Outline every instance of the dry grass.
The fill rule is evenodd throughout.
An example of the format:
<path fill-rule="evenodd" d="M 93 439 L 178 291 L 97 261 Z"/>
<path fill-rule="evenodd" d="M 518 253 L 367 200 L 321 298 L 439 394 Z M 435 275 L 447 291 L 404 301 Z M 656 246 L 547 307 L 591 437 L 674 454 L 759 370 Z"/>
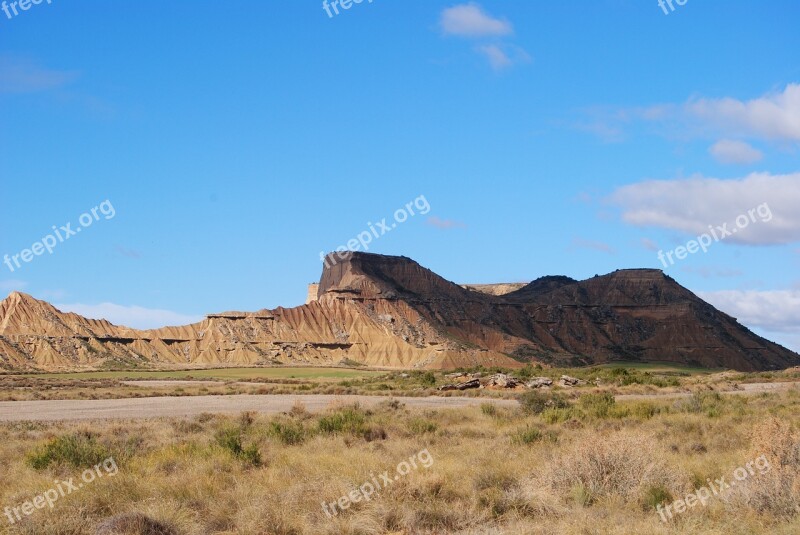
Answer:
<path fill-rule="evenodd" d="M 0 425 L 0 508 L 17 506 L 52 487 L 54 480 L 74 477 L 102 451 L 114 454 L 120 473 L 96 481 L 12 526 L 0 515 L 0 532 L 12 535 L 91 535 L 104 524 L 124 526 L 113 533 L 324 535 L 541 533 L 558 534 L 799 533 L 798 510 L 800 395 L 790 392 L 741 398 L 700 395 L 693 399 L 650 403 L 614 403 L 602 396 L 587 397 L 559 409 L 569 412 L 564 419 L 547 419 L 547 415 L 489 406 L 460 410 L 410 411 L 394 400 L 373 411 L 340 405 L 321 415 L 310 415 L 300 404 L 284 415 L 268 418 L 250 413 L 235 417 L 205 415 L 195 418 L 127 422 L 69 423 L 17 423 Z M 769 456 L 773 469 L 705 507 L 696 507 L 664 524 L 652 508 L 658 503 L 674 500 L 762 454 Z M 435 461 L 428 469 L 421 467 L 331 519 L 322 511 L 321 502 L 330 503 L 385 471 L 394 473 L 398 464 L 426 448 Z M 48 462 L 31 462 L 37 455 Z"/>

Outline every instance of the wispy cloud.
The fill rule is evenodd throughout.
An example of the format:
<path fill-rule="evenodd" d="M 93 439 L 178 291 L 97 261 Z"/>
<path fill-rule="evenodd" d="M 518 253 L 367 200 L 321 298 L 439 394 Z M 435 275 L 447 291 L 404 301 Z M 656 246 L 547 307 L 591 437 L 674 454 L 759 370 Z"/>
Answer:
<path fill-rule="evenodd" d="M 772 175 L 768 173 L 754 173 L 740 179 L 726 180 L 698 176 L 683 180 L 649 180 L 619 188 L 608 199 L 611 203 L 621 207 L 623 221 L 636 226 L 652 226 L 675 230 L 691 235 L 707 233 L 710 225 L 732 224 L 739 215 L 747 215 L 751 210 L 760 209 L 755 217 L 758 222 L 737 230 L 735 234 L 727 237 L 725 242 L 754 245 L 783 244 L 800 241 L 800 174 Z"/>
<path fill-rule="evenodd" d="M 647 238 L 641 238 L 640 245 L 645 249 L 649 251 L 653 251 L 654 252 L 660 249 L 657 243 Z"/>
<path fill-rule="evenodd" d="M 606 143 L 617 143 L 625 140 L 625 133 L 622 127 L 600 119 L 587 121 L 578 121 L 571 123 L 571 126 L 577 130 L 589 133 L 596 136 Z"/>
<path fill-rule="evenodd" d="M 28 59 L 4 55 L 3 54 L 0 58 L 0 94 L 19 94 L 39 92 L 62 87 L 74 81 L 78 76 L 78 72 L 48 69 L 40 66 Z"/>
<path fill-rule="evenodd" d="M 760 161 L 763 157 L 763 153 L 745 142 L 725 139 L 719 141 L 710 147 L 709 152 L 715 159 L 721 163 L 728 164 L 736 164 L 745 165 L 754 163 Z"/>
<path fill-rule="evenodd" d="M 800 143 L 800 83 L 790 83 L 782 90 L 770 92 L 748 100 L 726 97 L 710 98 L 692 97 L 683 102 L 663 103 L 642 107 L 594 107 L 581 111 L 585 119 L 572 122 L 574 128 L 593 133 L 606 140 L 617 141 L 623 139 L 627 131 L 645 125 L 654 133 L 677 139 L 732 139 Z"/>
<path fill-rule="evenodd" d="M 57 308 L 66 312 L 73 312 L 92 319 L 105 319 L 114 324 L 140 329 L 150 329 L 169 326 L 185 325 L 203 320 L 203 316 L 187 315 L 167 310 L 146 308 L 137 306 L 127 306 L 110 303 L 102 303 L 95 305 L 76 303 L 70 304 L 53 304 Z"/>
<path fill-rule="evenodd" d="M 477 47 L 476 50 L 487 57 L 488 60 L 493 69 L 500 70 L 512 66 L 513 62 L 499 45 L 483 45 Z"/>
<path fill-rule="evenodd" d="M 513 34 L 513 28 L 508 20 L 493 17 L 484 11 L 480 5 L 474 2 L 470 2 L 444 9 L 441 13 L 440 24 L 443 34 L 470 37 L 503 36 Z"/>
<path fill-rule="evenodd" d="M 435 216 L 431 216 L 426 220 L 426 224 L 437 228 L 446 230 L 460 228 L 466 228 L 466 224 L 458 221 L 445 219 L 441 219 Z"/>
<path fill-rule="evenodd" d="M 115 251 L 122 256 L 127 257 L 133 259 L 137 259 L 141 258 L 141 254 L 138 250 L 130 249 L 120 246 L 116 246 Z"/>
<path fill-rule="evenodd" d="M 522 49 L 513 45 L 488 44 L 476 47 L 477 51 L 488 59 L 490 65 L 494 70 L 499 71 L 506 69 L 518 63 L 528 62 L 531 60 L 530 56 Z"/>

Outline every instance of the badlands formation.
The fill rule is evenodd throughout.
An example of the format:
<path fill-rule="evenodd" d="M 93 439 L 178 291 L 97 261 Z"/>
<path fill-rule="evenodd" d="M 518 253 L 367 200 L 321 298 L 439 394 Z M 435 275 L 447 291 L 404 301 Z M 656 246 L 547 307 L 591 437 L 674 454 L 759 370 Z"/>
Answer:
<path fill-rule="evenodd" d="M 50 304 L 16 291 L 0 303 L 0 369 L 70 369 L 114 365 L 118 366 L 297 365 L 336 365 L 344 362 L 389 368 L 447 369 L 480 365 L 520 367 L 527 363 L 564 366 L 577 366 L 616 361 L 662 362 L 746 371 L 778 369 L 800 365 L 800 355 L 757 335 L 702 300 L 657 269 L 623 270 L 581 281 L 561 276 L 544 277 L 527 284 L 462 286 L 452 283 L 405 257 L 352 252 L 330 255 L 318 285 L 313 286 L 307 304 L 293 308 L 212 314 L 198 324 L 149 330 L 137 330 L 57 310 Z"/>

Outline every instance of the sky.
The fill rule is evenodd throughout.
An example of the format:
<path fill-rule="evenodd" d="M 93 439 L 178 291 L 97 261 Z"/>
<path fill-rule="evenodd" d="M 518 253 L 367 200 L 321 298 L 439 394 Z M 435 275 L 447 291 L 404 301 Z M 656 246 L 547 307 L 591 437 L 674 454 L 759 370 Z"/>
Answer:
<path fill-rule="evenodd" d="M 794 0 L 666 3 L 650 0 L 452 2 L 435 0 L 287 1 L 100 2 L 53 0 L 22 6 L 5 1 L 0 10 L 0 294 L 21 290 L 61 308 L 139 328 L 188 323 L 213 312 L 295 306 L 304 303 L 307 284 L 320 279 L 321 253 L 343 247 L 408 257 L 458 283 L 524 282 L 559 273 L 581 279 L 623 268 L 658 268 L 759 333 L 798 350 L 800 342 L 800 4 Z"/>

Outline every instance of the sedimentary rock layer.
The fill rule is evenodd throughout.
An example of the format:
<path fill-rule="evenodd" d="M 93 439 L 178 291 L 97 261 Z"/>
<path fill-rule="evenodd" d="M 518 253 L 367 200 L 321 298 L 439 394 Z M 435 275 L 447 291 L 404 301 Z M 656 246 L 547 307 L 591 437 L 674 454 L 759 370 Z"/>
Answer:
<path fill-rule="evenodd" d="M 584 365 L 617 361 L 654 361 L 745 370 L 777 369 L 800 364 L 799 355 L 752 333 L 733 318 L 713 308 L 659 270 L 624 270 L 582 281 L 559 276 L 541 278 L 521 287 L 510 285 L 499 290 L 478 291 L 448 281 L 406 257 L 348 253 L 327 257 L 315 299 L 295 308 L 212 314 L 198 324 L 149 330 L 136 330 L 59 311 L 46 302 L 15 292 L 0 303 L 0 367 L 42 369 L 92 367 L 110 363 L 126 365 L 296 364 L 329 365 L 349 361 L 377 367 L 442 369 L 476 365 L 518 367 L 530 362 L 557 365 Z"/>

